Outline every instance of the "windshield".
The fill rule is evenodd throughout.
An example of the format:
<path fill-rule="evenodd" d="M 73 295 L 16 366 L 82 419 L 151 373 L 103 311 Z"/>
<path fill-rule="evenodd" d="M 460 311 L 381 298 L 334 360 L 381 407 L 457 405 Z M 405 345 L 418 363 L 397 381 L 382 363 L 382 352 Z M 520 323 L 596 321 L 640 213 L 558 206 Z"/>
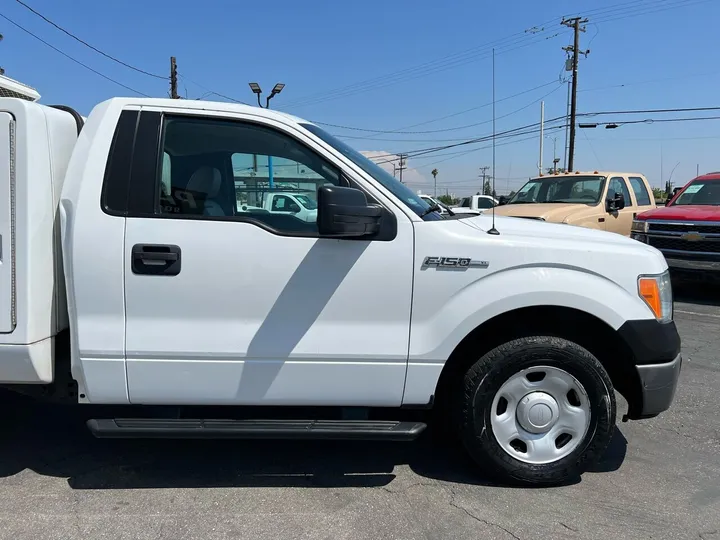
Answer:
<path fill-rule="evenodd" d="M 317 209 L 317 202 L 313 199 L 305 195 L 295 195 L 296 199 L 307 209 L 312 210 Z"/>
<path fill-rule="evenodd" d="M 352 161 L 404 203 L 415 213 L 426 221 L 438 220 L 443 219 L 439 212 L 432 212 L 425 214 L 430 207 L 428 203 L 404 184 L 400 182 L 384 169 L 360 153 L 315 125 L 304 123 L 300 125 L 321 139 Z"/>
<path fill-rule="evenodd" d="M 681 205 L 713 205 L 720 206 L 720 180 L 695 180 L 688 185 L 672 204 L 672 206 Z"/>
<path fill-rule="evenodd" d="M 509 200 L 508 204 L 534 203 L 559 203 L 596 204 L 601 200 L 606 178 L 602 176 L 588 176 L 578 175 L 576 176 L 565 176 L 532 178 Z"/>

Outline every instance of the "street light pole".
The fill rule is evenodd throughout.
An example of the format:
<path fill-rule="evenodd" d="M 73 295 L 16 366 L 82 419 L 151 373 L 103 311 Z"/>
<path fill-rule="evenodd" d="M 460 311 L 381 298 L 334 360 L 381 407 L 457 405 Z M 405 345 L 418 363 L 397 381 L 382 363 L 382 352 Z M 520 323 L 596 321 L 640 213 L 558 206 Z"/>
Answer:
<path fill-rule="evenodd" d="M 276 83 L 271 92 L 267 97 L 265 108 L 269 110 L 269 104 L 271 99 L 282 91 L 285 85 L 284 83 Z M 274 186 L 273 163 L 272 156 L 268 155 L 268 178 L 269 188 L 273 190 Z M 258 106 L 262 108 L 260 97 L 262 93 L 260 86 L 256 83 L 249 83 L 250 88 L 255 95 L 257 96 Z"/>

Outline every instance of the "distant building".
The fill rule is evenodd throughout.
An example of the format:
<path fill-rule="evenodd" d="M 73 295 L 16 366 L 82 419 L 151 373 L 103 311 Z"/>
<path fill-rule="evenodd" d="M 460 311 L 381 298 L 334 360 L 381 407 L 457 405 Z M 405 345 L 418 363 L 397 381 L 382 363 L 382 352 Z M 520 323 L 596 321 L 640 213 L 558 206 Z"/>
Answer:
<path fill-rule="evenodd" d="M 8 77 L 0 74 L 0 97 L 11 97 L 23 99 L 30 101 L 38 101 L 41 96 L 35 89 Z"/>

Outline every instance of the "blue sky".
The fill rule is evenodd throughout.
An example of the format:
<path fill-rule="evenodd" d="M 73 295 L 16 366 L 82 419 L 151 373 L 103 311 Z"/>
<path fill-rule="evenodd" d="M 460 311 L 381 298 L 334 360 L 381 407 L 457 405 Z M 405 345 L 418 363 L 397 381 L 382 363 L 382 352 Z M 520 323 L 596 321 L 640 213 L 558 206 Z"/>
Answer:
<path fill-rule="evenodd" d="M 256 2 L 167 0 L 108 2 L 89 0 L 25 0 L 32 7 L 97 48 L 143 70 L 163 76 L 169 72 L 169 56 L 177 56 L 181 95 L 196 99 L 211 90 L 252 104 L 253 97 L 246 83 L 256 81 L 267 91 L 279 80 L 287 86 L 272 102 L 273 107 L 319 122 L 370 130 L 439 131 L 435 133 L 379 133 L 328 127 L 332 133 L 350 138 L 344 139 L 359 150 L 383 153 L 417 150 L 491 134 L 492 95 L 490 47 L 496 46 L 497 132 L 539 122 L 539 102 L 544 96 L 546 119 L 564 115 L 568 87 L 560 81 L 566 54 L 560 48 L 571 43 L 572 31 L 558 23 L 562 15 L 585 15 L 590 19 L 579 48 L 592 50 L 580 63 L 578 112 L 715 106 L 720 85 L 716 22 L 720 17 L 718 0 L 573 0 L 492 2 L 409 0 L 346 2 L 324 0 Z M 578 130 L 575 168 L 642 171 L 656 187 L 670 176 L 679 184 L 693 178 L 698 164 L 701 172 L 720 170 L 720 120 L 625 125 L 617 129 Z M 67 103 L 87 115 L 96 103 L 111 97 L 135 94 L 76 64 L 1 18 L 0 62 L 7 75 L 39 89 L 44 103 Z M 438 167 L 438 188 L 460 195 L 480 190 L 479 167 L 492 164 L 492 150 L 485 142 L 409 159 L 405 179 L 415 189 L 429 189 L 432 167 Z M 123 67 L 76 42 L 12 0 L 5 1 L 0 12 L 74 58 L 144 94 L 167 96 L 167 82 Z M 518 188 L 528 176 L 537 173 L 539 142 L 537 133 L 499 141 L 496 152 L 497 192 Z M 701 113 L 651 114 L 595 117 L 586 121 L 613 121 L 720 115 L 720 110 Z M 558 156 L 563 154 L 564 130 L 548 131 L 543 163 L 552 165 L 553 137 L 557 137 Z"/>

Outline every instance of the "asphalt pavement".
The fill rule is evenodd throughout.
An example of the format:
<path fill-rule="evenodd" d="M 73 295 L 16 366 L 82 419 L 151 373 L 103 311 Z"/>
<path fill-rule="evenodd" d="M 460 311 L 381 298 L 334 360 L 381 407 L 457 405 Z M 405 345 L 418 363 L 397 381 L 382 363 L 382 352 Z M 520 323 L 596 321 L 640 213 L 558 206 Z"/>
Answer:
<path fill-rule="evenodd" d="M 463 455 L 426 437 L 413 444 L 389 443 L 97 440 L 88 435 L 78 409 L 44 405 L 13 396 L 0 396 L 0 434 L 0 539 L 162 539 L 373 539 L 492 539 L 633 538 L 720 540 L 720 293 L 703 285 L 678 290 L 675 316 L 683 341 L 685 360 L 678 392 L 672 408 L 656 419 L 620 424 L 604 460 L 577 483 L 559 488 L 522 489 L 493 486 L 474 475 Z"/>

